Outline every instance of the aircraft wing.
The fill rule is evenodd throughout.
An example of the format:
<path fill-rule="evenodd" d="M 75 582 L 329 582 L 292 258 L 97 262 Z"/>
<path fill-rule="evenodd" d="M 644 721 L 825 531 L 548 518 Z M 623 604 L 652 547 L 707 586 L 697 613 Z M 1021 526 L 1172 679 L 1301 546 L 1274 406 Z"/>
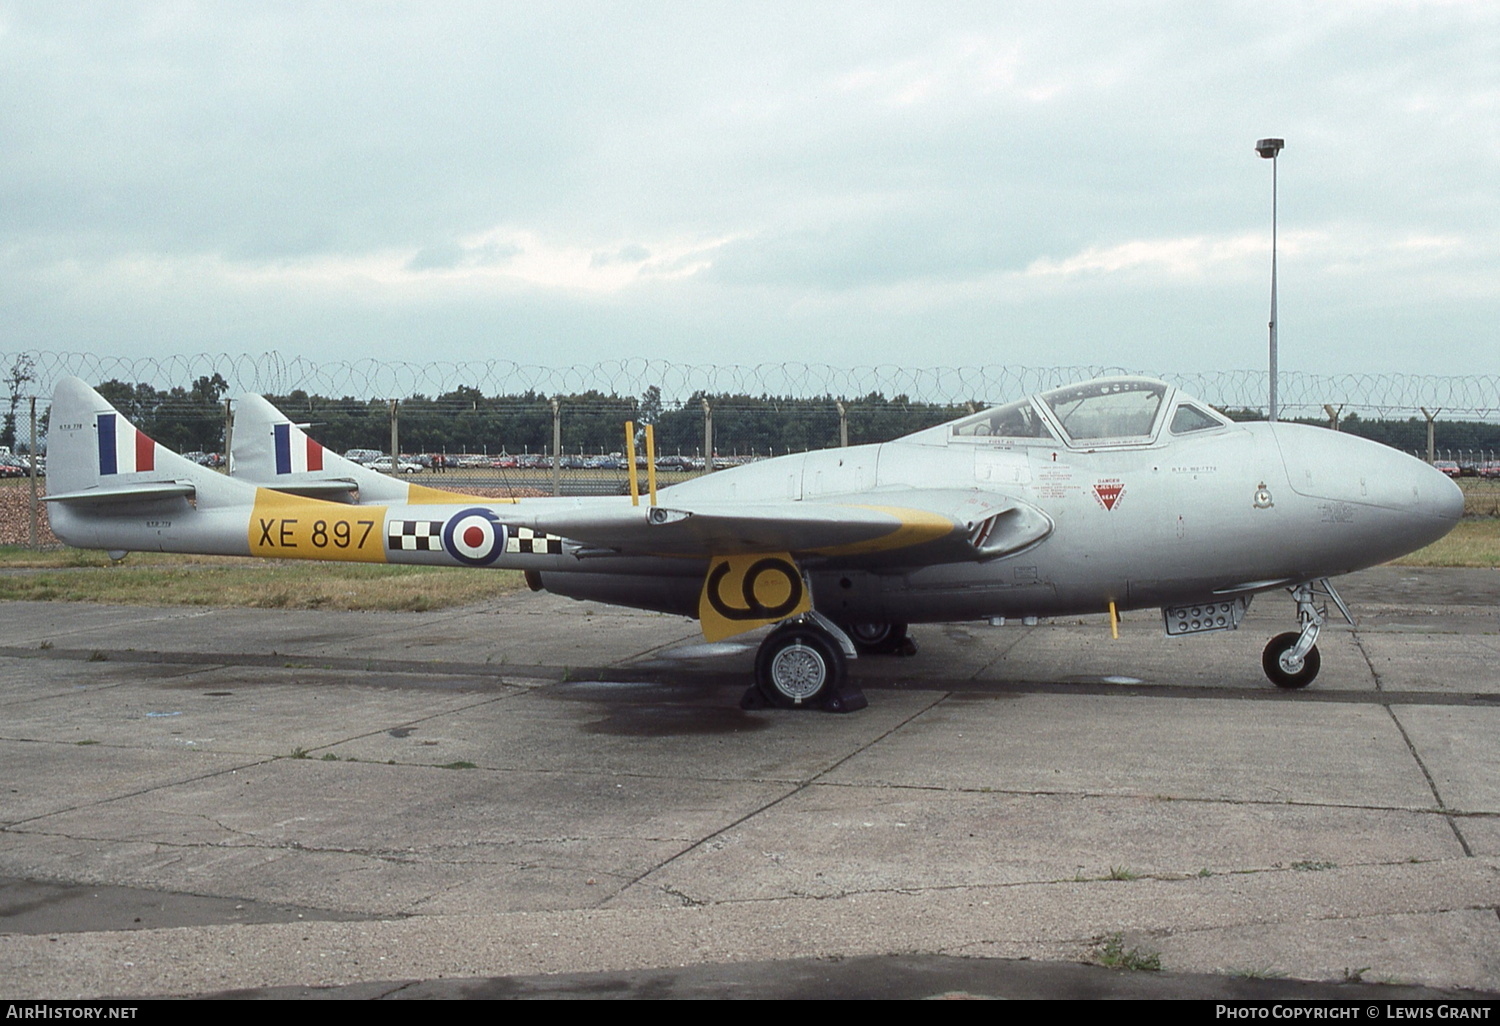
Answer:
<path fill-rule="evenodd" d="M 608 552 L 690 557 L 710 557 L 783 551 L 799 558 L 876 555 L 944 541 L 962 543 L 950 558 L 975 558 L 989 553 L 977 553 L 967 539 L 985 521 L 1025 512 L 1017 503 L 1003 496 L 973 491 L 905 490 L 891 493 L 871 492 L 837 501 L 727 502 L 673 502 L 669 493 L 663 494 L 659 505 L 589 504 L 560 509 L 541 507 L 529 518 L 525 500 L 516 507 L 517 520 L 532 520 L 526 526 Z M 1050 522 L 1027 528 L 1038 539 L 1051 530 Z"/>

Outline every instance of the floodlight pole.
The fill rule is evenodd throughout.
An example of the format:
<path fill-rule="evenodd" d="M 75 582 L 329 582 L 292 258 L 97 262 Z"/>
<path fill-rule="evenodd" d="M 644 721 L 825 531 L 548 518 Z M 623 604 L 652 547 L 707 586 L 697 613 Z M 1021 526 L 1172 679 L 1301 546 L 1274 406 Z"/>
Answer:
<path fill-rule="evenodd" d="M 1273 219 L 1269 340 L 1269 420 L 1275 422 L 1278 418 L 1277 388 L 1278 384 L 1277 289 L 1277 156 L 1285 144 L 1283 139 L 1275 138 L 1259 139 L 1255 148 L 1260 157 L 1272 160 L 1273 168 Z"/>

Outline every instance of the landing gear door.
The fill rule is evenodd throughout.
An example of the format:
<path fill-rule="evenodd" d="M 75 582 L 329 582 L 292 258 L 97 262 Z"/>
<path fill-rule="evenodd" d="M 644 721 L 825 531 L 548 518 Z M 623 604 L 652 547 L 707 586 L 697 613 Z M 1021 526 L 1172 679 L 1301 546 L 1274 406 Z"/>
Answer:
<path fill-rule="evenodd" d="M 711 561 L 699 602 L 700 625 L 705 639 L 712 642 L 806 613 L 811 609 L 811 598 L 801 571 L 788 552 L 716 557 Z"/>

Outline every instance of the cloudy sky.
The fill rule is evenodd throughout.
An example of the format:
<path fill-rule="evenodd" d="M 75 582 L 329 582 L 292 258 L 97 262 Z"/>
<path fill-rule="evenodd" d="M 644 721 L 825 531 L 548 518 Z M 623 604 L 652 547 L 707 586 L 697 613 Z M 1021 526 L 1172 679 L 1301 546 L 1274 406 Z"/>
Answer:
<path fill-rule="evenodd" d="M 0 0 L 0 349 L 147 355 L 278 352 L 315 359 L 506 360 L 553 366 L 637 357 L 697 363 L 1112 365 L 1161 372 L 1264 367 L 1269 294 L 1272 165 L 1253 153 L 1257 137 L 1285 136 L 1280 175 L 1280 297 L 1283 370 L 1500 373 L 1500 5 L 1420 2 L 904 3 L 110 3 Z"/>

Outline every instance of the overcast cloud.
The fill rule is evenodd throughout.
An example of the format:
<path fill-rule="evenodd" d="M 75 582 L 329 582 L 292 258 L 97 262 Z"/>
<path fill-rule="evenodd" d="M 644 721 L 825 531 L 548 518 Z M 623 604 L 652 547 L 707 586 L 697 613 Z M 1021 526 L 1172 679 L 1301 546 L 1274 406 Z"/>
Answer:
<path fill-rule="evenodd" d="M 509 359 L 552 366 L 633 357 L 702 363 L 1115 365 L 1166 372 L 1263 367 L 1269 297 L 1271 164 L 1253 154 L 1257 137 L 1280 134 L 1281 365 L 1288 371 L 1500 372 L 1500 210 L 1500 6 L 1462 3 L 821 4 L 817 3 L 0 3 L 0 350 L 87 351 L 122 356 L 279 350 L 292 357 L 415 360 Z"/>

